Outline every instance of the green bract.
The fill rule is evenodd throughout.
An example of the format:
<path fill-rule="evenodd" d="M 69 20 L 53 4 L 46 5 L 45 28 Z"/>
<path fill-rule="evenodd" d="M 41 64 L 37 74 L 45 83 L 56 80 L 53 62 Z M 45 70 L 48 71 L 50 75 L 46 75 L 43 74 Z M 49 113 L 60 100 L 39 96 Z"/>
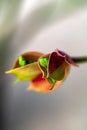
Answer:
<path fill-rule="evenodd" d="M 19 56 L 18 61 L 19 59 L 19 65 L 22 66 L 26 65 L 26 61 L 24 57 L 23 56 Z"/>
<path fill-rule="evenodd" d="M 49 62 L 48 58 L 40 58 L 39 61 L 40 65 L 46 69 L 47 71 L 48 62 Z"/>
<path fill-rule="evenodd" d="M 19 56 L 18 61 L 19 61 L 19 65 L 22 66 L 24 66 L 31 63 L 35 62 L 35 60 L 28 59 L 28 60 L 23 57 L 24 56 Z"/>

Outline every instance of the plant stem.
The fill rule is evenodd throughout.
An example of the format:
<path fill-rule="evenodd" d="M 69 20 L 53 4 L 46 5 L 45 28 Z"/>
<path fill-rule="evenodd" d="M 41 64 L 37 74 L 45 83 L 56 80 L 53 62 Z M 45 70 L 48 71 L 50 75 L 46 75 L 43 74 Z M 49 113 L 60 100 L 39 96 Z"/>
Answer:
<path fill-rule="evenodd" d="M 72 57 L 72 60 L 76 63 L 82 63 L 87 62 L 87 56 L 82 56 L 84 57 Z"/>

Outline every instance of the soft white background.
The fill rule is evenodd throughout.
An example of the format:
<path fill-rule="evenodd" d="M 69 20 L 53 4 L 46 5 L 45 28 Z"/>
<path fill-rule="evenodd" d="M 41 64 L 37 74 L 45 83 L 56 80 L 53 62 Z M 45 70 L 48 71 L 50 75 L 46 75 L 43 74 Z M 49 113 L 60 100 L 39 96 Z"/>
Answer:
<path fill-rule="evenodd" d="M 79 68 L 72 67 L 69 75 L 65 82 L 56 90 L 48 94 L 44 94 L 40 93 L 26 91 L 26 87 L 27 87 L 29 83 L 19 82 L 16 86 L 11 83 L 16 79 L 12 76 L 3 74 L 3 78 L 2 78 L 0 87 L 3 87 L 3 104 L 2 102 L 3 108 L 3 117 L 6 128 L 3 129 L 10 130 L 87 130 L 87 63 L 79 65 Z M 87 4 L 80 5 L 78 0 L 77 4 L 74 1 L 68 2 L 68 0 L 65 1 L 61 0 L 60 1 L 56 0 L 41 1 L 39 0 L 25 0 L 22 4 L 18 13 L 16 23 L 11 25 L 12 27 L 7 28 L 3 32 L 3 37 L 7 35 L 6 30 L 11 33 L 14 26 L 15 30 L 9 42 L 5 41 L 2 48 L 3 50 L 2 56 L 4 55 L 3 69 L 2 67 L 3 72 L 11 67 L 13 63 L 15 58 L 20 54 L 27 51 L 38 51 L 46 53 L 50 52 L 57 48 L 66 52 L 72 56 L 82 56 L 87 55 Z M 2 29 L 4 30 L 4 25 Z"/>

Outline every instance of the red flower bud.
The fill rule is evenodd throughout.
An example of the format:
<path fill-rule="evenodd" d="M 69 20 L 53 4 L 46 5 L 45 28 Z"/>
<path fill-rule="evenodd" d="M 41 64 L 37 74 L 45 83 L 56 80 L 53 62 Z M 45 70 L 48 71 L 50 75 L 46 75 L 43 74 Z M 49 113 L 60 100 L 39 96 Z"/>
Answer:
<path fill-rule="evenodd" d="M 7 73 L 11 73 L 15 75 L 18 79 L 23 80 L 31 80 L 31 83 L 30 86 L 26 89 L 30 90 L 34 90 L 40 92 L 50 92 L 50 91 L 55 89 L 60 86 L 60 84 L 64 81 L 67 76 L 71 65 L 76 66 L 77 66 L 73 61 L 71 57 L 65 53 L 57 49 L 55 51 L 49 54 L 45 54 L 37 52 L 28 52 L 23 54 L 18 57 L 12 69 L 6 72 Z"/>

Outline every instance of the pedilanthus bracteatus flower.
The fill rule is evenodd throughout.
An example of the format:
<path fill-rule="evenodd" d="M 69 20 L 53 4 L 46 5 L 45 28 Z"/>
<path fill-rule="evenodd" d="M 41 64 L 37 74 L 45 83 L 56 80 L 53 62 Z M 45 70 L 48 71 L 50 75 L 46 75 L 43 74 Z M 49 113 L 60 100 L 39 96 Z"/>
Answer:
<path fill-rule="evenodd" d="M 27 52 L 23 54 L 20 55 L 16 60 L 12 69 L 6 72 L 8 74 L 12 74 L 16 76 L 19 80 L 27 81 L 30 80 L 31 82 L 31 83 L 27 89 L 28 90 L 34 90 L 34 91 L 46 93 L 56 89 L 57 88 L 61 85 L 66 78 L 69 72 L 71 66 L 79 67 L 78 66 L 76 63 L 87 61 L 87 57 L 77 58 L 72 58 L 67 54 L 64 52 L 57 49 L 56 50 L 48 54 L 44 54 L 39 52 Z"/>

